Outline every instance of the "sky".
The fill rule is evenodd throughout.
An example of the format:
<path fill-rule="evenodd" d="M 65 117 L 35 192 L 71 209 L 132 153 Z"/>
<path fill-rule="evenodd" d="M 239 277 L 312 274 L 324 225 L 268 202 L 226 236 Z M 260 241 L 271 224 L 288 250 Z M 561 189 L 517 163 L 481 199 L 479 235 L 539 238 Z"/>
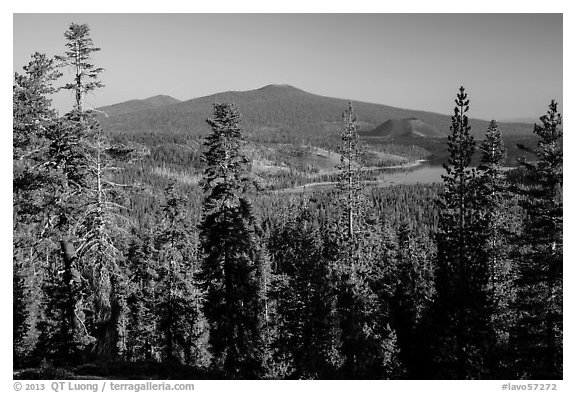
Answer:
<path fill-rule="evenodd" d="M 458 88 L 464 85 L 470 97 L 470 117 L 501 120 L 520 119 L 536 119 L 546 111 L 551 99 L 559 100 L 561 112 L 563 88 L 562 14 L 13 14 L 13 70 L 19 73 L 36 50 L 52 56 L 65 51 L 64 32 L 72 22 L 89 24 L 94 44 L 102 49 L 93 56 L 93 63 L 106 69 L 100 76 L 106 87 L 86 97 L 88 106 L 96 107 L 163 94 L 184 100 L 230 90 L 253 90 L 269 84 L 289 84 L 315 94 L 383 104 L 399 107 L 451 114 Z M 54 106 L 63 113 L 71 107 L 73 99 L 69 91 L 54 96 Z M 64 79 L 72 79 L 70 71 L 64 71 Z"/>

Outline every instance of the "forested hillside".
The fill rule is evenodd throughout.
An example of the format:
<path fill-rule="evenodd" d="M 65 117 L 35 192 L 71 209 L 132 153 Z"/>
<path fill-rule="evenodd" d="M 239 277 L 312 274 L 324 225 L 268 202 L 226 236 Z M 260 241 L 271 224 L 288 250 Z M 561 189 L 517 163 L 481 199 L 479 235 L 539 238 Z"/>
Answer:
<path fill-rule="evenodd" d="M 154 132 L 163 133 L 180 133 L 194 137 L 206 135 L 209 131 L 204 119 L 214 102 L 234 102 L 242 115 L 242 121 L 246 131 L 246 136 L 250 141 L 289 143 L 302 142 L 314 142 L 338 132 L 340 126 L 338 119 L 348 100 L 319 96 L 288 85 L 270 85 L 258 89 L 242 92 L 226 92 L 193 99 L 165 107 L 149 109 L 141 112 L 121 114 L 100 120 L 105 130 L 127 133 Z M 396 108 L 391 106 L 352 101 L 360 120 L 359 126 L 361 130 L 371 131 L 389 119 L 399 119 L 415 118 L 420 120 L 439 131 L 444 136 L 448 136 L 450 124 L 450 116 L 427 112 Z M 502 123 L 500 127 L 504 136 L 531 134 L 533 125 L 518 123 Z M 488 121 L 471 119 L 475 138 L 481 138 L 488 125 Z"/>
<path fill-rule="evenodd" d="M 95 65 L 99 49 L 92 41 L 88 25 L 71 24 L 65 33 L 66 45 L 55 59 L 36 52 L 21 73 L 14 73 L 13 95 L 13 361 L 15 378 L 30 379 L 374 379 L 563 379 L 563 181 L 562 118 L 553 99 L 530 137 L 506 135 L 525 132 L 527 126 L 468 120 L 474 104 L 462 86 L 457 92 L 453 117 L 315 96 L 290 86 L 271 86 L 248 92 L 230 92 L 174 104 L 170 98 L 125 104 L 107 118 L 84 107 L 84 96 L 101 87 L 102 69 Z M 445 138 L 363 138 L 358 131 L 375 127 L 388 119 L 416 117 L 447 134 Z M 444 163 L 443 178 L 436 182 L 375 187 L 390 169 L 417 167 L 421 158 Z M 52 107 L 50 96 L 59 88 L 71 90 L 75 105 L 61 117 Z M 329 182 L 332 186 L 321 192 L 283 192 L 288 188 L 311 182 Z M 505 168 L 512 159 L 517 168 Z"/>
<path fill-rule="evenodd" d="M 370 131 L 362 133 L 368 137 L 390 137 L 388 138 L 397 137 L 446 137 L 444 133 L 420 120 L 415 118 L 411 118 L 407 119 L 392 119 L 388 120 L 382 124 Z"/>

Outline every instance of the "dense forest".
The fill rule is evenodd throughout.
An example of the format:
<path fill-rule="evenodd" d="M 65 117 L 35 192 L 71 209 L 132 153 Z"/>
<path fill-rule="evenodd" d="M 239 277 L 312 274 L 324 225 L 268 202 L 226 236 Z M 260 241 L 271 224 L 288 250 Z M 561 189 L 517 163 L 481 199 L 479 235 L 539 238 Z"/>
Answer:
<path fill-rule="evenodd" d="M 98 112 L 84 108 L 84 96 L 103 87 L 93 56 L 100 49 L 93 44 L 88 25 L 72 24 L 65 33 L 66 47 L 55 59 L 35 52 L 21 74 L 15 72 L 13 90 L 13 363 L 16 378 L 67 379 L 101 376 L 109 378 L 242 379 L 561 379 L 563 375 L 562 277 L 563 235 L 562 119 L 554 100 L 534 128 L 534 138 L 506 139 L 495 121 L 489 123 L 480 140 L 474 138 L 467 115 L 471 103 L 463 86 L 458 91 L 448 137 L 415 141 L 378 139 L 369 140 L 372 151 L 444 163 L 443 183 L 369 187 L 366 167 L 390 164 L 367 150 L 353 104 L 344 105 L 334 123 L 338 131 L 318 140 L 316 147 L 338 152 L 337 171 L 322 178 L 306 158 L 314 140 L 289 136 L 280 150 L 270 148 L 270 140 L 246 130 L 235 103 L 213 103 L 206 115 L 207 134 L 102 128 Z M 333 180 L 333 190 L 284 194 L 276 190 L 313 179 Z M 289 172 L 255 176 L 253 169 L 255 156 L 285 162 Z M 52 108 L 50 96 L 61 88 L 73 92 L 76 103 L 62 116 Z M 514 170 L 506 170 L 521 153 L 525 156 Z M 64 69 L 73 78 L 62 83 Z"/>

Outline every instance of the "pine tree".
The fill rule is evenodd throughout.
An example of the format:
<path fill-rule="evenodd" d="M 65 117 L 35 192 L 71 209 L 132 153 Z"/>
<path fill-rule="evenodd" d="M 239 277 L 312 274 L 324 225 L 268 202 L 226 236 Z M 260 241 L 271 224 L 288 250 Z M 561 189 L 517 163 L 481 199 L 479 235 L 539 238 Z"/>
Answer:
<path fill-rule="evenodd" d="M 159 263 L 158 273 L 157 304 L 158 328 L 162 333 L 162 347 L 165 352 L 165 360 L 185 360 L 188 364 L 192 356 L 192 347 L 198 338 L 199 308 L 200 295 L 194 285 L 196 269 L 196 257 L 195 252 L 196 244 L 184 210 L 186 200 L 177 193 L 173 183 L 167 187 L 165 201 L 161 207 L 161 220 L 159 224 L 159 229 L 155 237 L 155 246 Z"/>
<path fill-rule="evenodd" d="M 430 331 L 431 365 L 424 372 L 433 372 L 436 378 L 474 379 L 483 377 L 486 372 L 485 358 L 492 339 L 489 317 L 491 313 L 490 300 L 485 289 L 488 283 L 489 271 L 486 261 L 484 225 L 481 208 L 476 187 L 476 170 L 469 167 L 475 143 L 471 135 L 466 113 L 469 109 L 469 100 L 462 86 L 457 97 L 452 121 L 451 132 L 448 138 L 449 162 L 443 166 L 448 174 L 443 175 L 444 185 L 444 192 L 439 202 L 440 213 L 439 230 L 437 237 L 438 256 L 435 288 L 437 292 L 433 311 L 434 325 Z"/>
<path fill-rule="evenodd" d="M 417 332 L 417 328 L 430 305 L 434 294 L 434 267 L 432 263 L 433 256 L 431 247 L 419 238 L 406 221 L 400 227 L 398 231 L 398 245 L 396 258 L 398 267 L 397 280 L 394 290 L 393 303 L 394 323 L 398 336 L 398 342 L 400 350 L 400 356 L 410 376 L 417 374 L 414 357 L 418 349 L 415 344 Z"/>
<path fill-rule="evenodd" d="M 96 66 L 90 62 L 91 58 L 91 54 L 100 50 L 100 48 L 95 47 L 90 36 L 90 30 L 87 24 L 78 24 L 72 23 L 64 35 L 67 41 L 66 46 L 68 49 L 63 56 L 55 56 L 62 67 L 72 68 L 74 72 L 74 81 L 63 86 L 62 89 L 71 90 L 75 93 L 75 109 L 81 113 L 84 111 L 83 104 L 84 95 L 96 89 L 104 86 L 98 78 L 103 69 Z"/>
<path fill-rule="evenodd" d="M 404 368 L 399 357 L 399 350 L 396 332 L 393 329 L 393 318 L 392 309 L 395 285 L 398 279 L 397 254 L 398 245 L 393 231 L 385 220 L 371 222 L 371 219 L 366 219 L 366 226 L 356 244 L 358 248 L 354 251 L 355 259 L 355 277 L 343 286 L 342 300 L 348 299 L 352 301 L 347 306 L 346 301 L 341 302 L 343 328 L 342 333 L 342 351 L 345 356 L 344 369 L 352 378 L 375 378 L 394 379 L 403 376 Z M 346 323 L 352 328 L 345 328 Z"/>
<path fill-rule="evenodd" d="M 37 226 L 44 226 L 46 219 L 43 213 L 46 206 L 44 200 L 47 186 L 53 180 L 50 173 L 45 167 L 46 155 L 49 142 L 47 135 L 56 122 L 56 113 L 51 107 L 51 100 L 49 96 L 57 90 L 52 85 L 61 74 L 55 70 L 54 62 L 43 54 L 36 52 L 28 65 L 24 67 L 24 75 L 15 73 L 13 91 L 13 174 L 15 254 L 22 248 L 17 244 L 23 240 L 20 235 L 30 240 Z"/>
<path fill-rule="evenodd" d="M 79 112 L 73 111 L 58 120 L 54 126 L 49 129 L 47 136 L 50 142 L 45 165 L 53 179 L 46 191 L 46 208 L 45 213 L 49 218 L 51 240 L 59 249 L 59 262 L 54 261 L 45 267 L 45 280 L 42 285 L 43 291 L 44 317 L 40 325 L 39 349 L 42 357 L 58 360 L 76 361 L 82 356 L 83 350 L 94 342 L 94 338 L 86 329 L 85 284 L 82 278 L 82 270 L 74 243 L 74 225 L 80 218 L 83 193 L 88 184 L 86 152 L 83 145 L 84 128 L 80 126 Z"/>
<path fill-rule="evenodd" d="M 362 203 L 361 197 L 362 189 L 361 181 L 362 169 L 361 159 L 365 153 L 359 142 L 357 119 L 350 101 L 347 110 L 342 114 L 343 124 L 343 130 L 341 134 L 341 144 L 339 149 L 340 157 L 339 171 L 337 187 L 344 199 L 347 233 L 349 238 L 353 237 L 360 215 L 359 210 Z"/>
<path fill-rule="evenodd" d="M 58 329 L 71 337 L 60 340 L 63 344 L 66 340 L 74 348 L 73 352 L 77 354 L 86 346 L 93 342 L 92 332 L 88 332 L 86 325 L 87 304 L 85 300 L 87 288 L 82 276 L 84 268 L 78 257 L 76 242 L 75 225 L 81 218 L 84 193 L 89 186 L 90 179 L 88 153 L 85 143 L 91 124 L 87 124 L 86 118 L 82 105 L 83 94 L 99 86 L 99 83 L 86 82 L 86 78 L 94 79 L 101 70 L 96 68 L 88 62 L 90 53 L 94 51 L 89 36 L 87 26 L 72 24 L 65 34 L 68 50 L 65 55 L 56 57 L 62 67 L 72 67 L 75 72 L 74 84 L 65 84 L 64 89 L 76 89 L 76 101 L 74 109 L 58 120 L 56 124 L 47 130 L 46 136 L 49 141 L 47 159 L 44 166 L 54 177 L 48 194 L 47 213 L 51 216 L 50 223 L 60 248 L 62 261 L 60 266 L 56 265 L 51 267 L 63 274 L 48 274 L 52 281 L 44 285 L 45 290 L 46 306 L 60 308 L 61 315 L 55 310 L 47 311 L 47 318 L 58 318 L 54 323 L 63 325 Z M 45 340 L 51 340 L 48 334 L 40 334 Z M 48 326 L 50 322 L 44 321 L 43 326 Z M 58 280 L 63 281 L 59 286 Z"/>
<path fill-rule="evenodd" d="M 252 207 L 246 196 L 248 160 L 242 150 L 244 141 L 239 124 L 239 114 L 231 104 L 214 104 L 214 118 L 206 120 L 212 128 L 212 133 L 206 138 L 204 158 L 206 166 L 202 183 L 205 196 L 202 207 L 202 220 L 200 226 L 200 239 L 203 256 L 201 278 L 205 292 L 204 313 L 210 326 L 210 342 L 215 368 L 224 372 L 227 377 L 240 378 L 253 378 L 259 375 L 262 367 L 260 330 L 262 311 L 261 292 L 259 287 L 258 264 L 262 262 L 262 256 L 256 240 Z"/>
<path fill-rule="evenodd" d="M 485 138 L 480 147 L 481 156 L 480 160 L 478 181 L 480 202 L 484 211 L 485 227 L 487 233 L 486 246 L 485 250 L 489 269 L 488 290 L 495 307 L 491 322 L 498 336 L 499 341 L 503 346 L 507 345 L 509 329 L 512 324 L 512 317 L 510 309 L 514 294 L 513 279 L 513 268 L 511 258 L 512 247 L 510 242 L 514 228 L 514 218 L 512 214 L 514 210 L 513 202 L 511 199 L 510 186 L 502 166 L 506 156 L 506 151 L 501 134 L 495 121 L 491 121 L 488 128 Z"/>
<path fill-rule="evenodd" d="M 50 214 L 52 218 L 51 223 L 59 238 L 62 258 L 62 278 L 67 294 L 62 297 L 68 299 L 59 306 L 67 308 L 64 313 L 72 325 L 73 335 L 85 346 L 94 342 L 93 353 L 103 360 L 119 355 L 123 350 L 125 299 L 125 278 L 118 263 L 121 257 L 116 245 L 120 235 L 119 214 L 120 185 L 112 180 L 118 158 L 118 150 L 111 146 L 93 115 L 84 111 L 83 102 L 85 94 L 103 86 L 97 79 L 102 69 L 94 66 L 90 61 L 91 54 L 100 49 L 93 46 L 88 26 L 72 24 L 65 34 L 67 50 L 64 55 L 56 57 L 62 67 L 71 67 L 74 72 L 74 82 L 61 87 L 74 91 L 76 100 L 73 110 L 60 119 L 46 134 L 50 142 L 46 167 L 56 177 L 51 186 Z"/>
<path fill-rule="evenodd" d="M 378 248 L 378 254 L 374 260 L 370 275 L 370 284 L 374 292 L 378 297 L 378 306 L 380 322 L 379 326 L 380 336 L 384 338 L 380 356 L 383 369 L 383 377 L 390 379 L 403 378 L 407 370 L 405 362 L 401 358 L 400 350 L 399 331 L 395 323 L 394 306 L 395 289 L 400 279 L 400 261 L 398 257 L 400 246 L 398 237 L 387 220 L 387 216 L 380 218 L 381 223 L 381 242 Z"/>
<path fill-rule="evenodd" d="M 26 159 L 33 159 L 35 154 L 38 154 L 43 146 L 43 141 L 47 128 L 51 126 L 55 119 L 56 113 L 51 107 L 50 95 L 56 92 L 56 88 L 52 85 L 62 74 L 55 69 L 54 61 L 43 54 L 36 52 L 28 65 L 24 67 L 25 75 L 15 73 L 13 91 L 13 153 L 16 164 Z"/>
<path fill-rule="evenodd" d="M 133 229 L 132 237 L 127 252 L 127 263 L 130 287 L 127 303 L 129 309 L 128 318 L 127 345 L 127 359 L 131 361 L 144 360 L 153 360 L 153 348 L 157 347 L 158 314 L 157 309 L 158 299 L 158 267 L 157 252 L 154 246 L 154 235 L 152 229 L 144 227 L 137 230 Z"/>
<path fill-rule="evenodd" d="M 97 340 L 91 350 L 98 359 L 110 359 L 121 355 L 125 349 L 126 304 L 127 278 L 123 272 L 122 256 L 118 246 L 123 231 L 124 219 L 121 215 L 124 185 L 114 182 L 114 175 L 119 169 L 119 161 L 128 161 L 134 158 L 131 150 L 111 145 L 91 111 L 84 111 L 84 95 L 104 86 L 97 78 L 103 70 L 91 63 L 91 55 L 101 49 L 94 47 L 87 25 L 71 24 L 65 34 L 67 50 L 63 56 L 57 56 L 61 67 L 71 68 L 74 73 L 74 81 L 61 87 L 75 92 L 75 108 L 63 118 L 53 137 L 52 150 L 54 160 L 63 171 L 63 176 L 59 203 L 62 231 L 67 234 L 61 238 L 62 248 L 70 259 L 74 259 L 81 277 L 76 308 L 81 304 L 87 320 L 80 322 L 88 327 L 88 333 Z"/>
<path fill-rule="evenodd" d="M 100 359 L 111 359 L 120 355 L 123 350 L 119 339 L 122 334 L 118 329 L 125 312 L 122 306 L 125 300 L 121 288 L 127 279 L 121 264 L 123 258 L 117 244 L 123 233 L 124 217 L 119 213 L 123 208 L 119 203 L 123 198 L 121 188 L 126 186 L 114 182 L 113 174 L 120 169 L 118 165 L 120 156 L 111 154 L 112 148 L 100 126 L 91 113 L 85 113 L 81 119 L 87 135 L 83 141 L 85 152 L 87 182 L 82 197 L 84 208 L 75 227 L 74 233 L 78 238 L 77 254 L 82 268 L 81 272 L 88 284 L 86 291 L 86 306 L 90 311 L 90 317 L 87 322 L 91 333 L 97 340 L 93 352 Z"/>
<path fill-rule="evenodd" d="M 342 358 L 341 372 L 349 378 L 382 378 L 391 377 L 399 367 L 391 367 L 391 362 L 396 362 L 396 349 L 395 337 L 390 327 L 389 303 L 392 298 L 386 284 L 394 280 L 395 264 L 389 257 L 387 248 L 381 238 L 388 235 L 380 231 L 378 220 L 372 216 L 362 181 L 362 158 L 365 150 L 360 145 L 357 130 L 357 120 L 350 102 L 348 108 L 342 115 L 343 125 L 340 150 L 341 160 L 337 186 L 339 212 L 336 227 L 327 243 L 334 243 L 338 251 L 331 257 L 337 291 L 336 295 L 335 314 L 332 324 L 338 327 L 338 349 Z"/>
<path fill-rule="evenodd" d="M 59 259 L 46 266 L 43 276 L 41 306 L 42 304 L 42 314 L 38 321 L 37 326 L 39 332 L 38 343 L 35 350 L 35 357 L 58 365 L 81 360 L 83 349 L 91 343 L 91 338 L 84 325 L 76 322 L 84 321 L 82 308 L 78 306 L 76 294 L 73 290 L 78 278 L 77 270 L 72 271 L 76 274 L 72 277 L 65 276 Z"/>
<path fill-rule="evenodd" d="M 41 275 L 32 272 L 42 272 L 42 265 L 47 253 L 51 253 L 45 229 L 47 221 L 44 213 L 46 189 L 51 180 L 50 172 L 42 165 L 45 160 L 48 143 L 46 136 L 47 130 L 54 125 L 56 115 L 51 106 L 50 95 L 55 92 L 53 84 L 60 75 L 55 69 L 54 62 L 43 54 L 36 52 L 28 65 L 24 67 L 24 74 L 15 73 L 13 89 L 13 261 L 14 359 L 15 365 L 20 364 L 25 356 L 30 352 L 28 336 L 31 328 L 35 330 L 35 321 L 37 316 L 32 310 L 38 307 L 39 288 L 42 281 Z"/>
<path fill-rule="evenodd" d="M 305 204 L 297 209 L 287 221 L 275 228 L 270 238 L 269 248 L 274 268 L 274 283 L 271 295 L 275 304 L 275 338 L 274 343 L 276 363 L 280 364 L 285 363 L 286 375 L 272 375 L 276 378 L 285 377 L 302 379 L 315 378 L 325 378 L 335 374 L 330 359 L 330 348 L 331 342 L 329 321 L 331 311 L 330 302 L 325 301 L 332 296 L 330 284 L 330 274 L 327 262 L 322 255 L 322 246 L 319 230 L 311 221 L 309 208 Z"/>
<path fill-rule="evenodd" d="M 342 259 L 339 267 L 340 274 L 344 274 L 349 280 L 356 280 L 357 261 L 355 251 L 360 249 L 359 242 L 367 233 L 365 220 L 367 200 L 361 180 L 362 166 L 361 160 L 364 153 L 363 149 L 360 145 L 357 130 L 357 118 L 350 102 L 347 109 L 342 115 L 343 129 L 341 136 L 341 144 L 339 148 L 340 160 L 337 187 L 337 202 L 339 210 L 339 219 L 332 240 L 337 242 L 340 249 L 339 255 Z"/>
<path fill-rule="evenodd" d="M 538 147 L 532 151 L 537 157 L 536 162 L 522 162 L 528 173 L 528 184 L 521 190 L 522 204 L 526 212 L 523 228 L 523 241 L 524 249 L 519 259 L 517 284 L 518 290 L 515 308 L 518 315 L 518 320 L 511 339 L 516 361 L 515 367 L 519 378 L 550 379 L 562 379 L 562 347 L 563 343 L 562 318 L 563 233 L 562 229 L 563 215 L 562 189 L 563 185 L 563 155 L 561 142 L 562 134 L 562 119 L 557 110 L 557 103 L 553 100 L 549 107 L 548 113 L 540 118 L 541 125 L 535 125 L 534 132 L 539 138 Z"/>

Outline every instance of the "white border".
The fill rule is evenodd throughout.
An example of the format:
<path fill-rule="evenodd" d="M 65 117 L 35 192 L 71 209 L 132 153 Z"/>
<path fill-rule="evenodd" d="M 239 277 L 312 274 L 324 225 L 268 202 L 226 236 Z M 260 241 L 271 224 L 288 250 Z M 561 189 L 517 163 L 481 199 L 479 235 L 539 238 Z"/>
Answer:
<path fill-rule="evenodd" d="M 353 0 L 312 1 L 308 0 L 296 0 L 280 3 L 261 0 L 248 0 L 242 1 L 226 0 L 204 1 L 200 4 L 184 1 L 152 1 L 126 2 L 107 0 L 84 2 L 76 0 L 57 1 L 25 0 L 2 5 L 1 23 L 3 53 L 12 52 L 13 13 L 78 13 L 127 13 L 142 12 L 151 13 L 184 12 L 196 13 L 207 12 L 244 13 L 292 12 L 305 13 L 381 13 L 407 12 L 430 13 L 454 12 L 473 13 L 564 13 L 564 95 L 563 99 L 565 140 L 565 166 L 566 180 L 564 199 L 569 202 L 565 207 L 565 224 L 564 347 L 564 381 L 556 381 L 559 391 L 576 391 L 574 373 L 574 301 L 574 251 L 571 240 L 573 232 L 574 207 L 570 202 L 574 196 L 571 172 L 576 168 L 572 151 L 574 145 L 572 89 L 574 85 L 572 70 L 576 69 L 574 62 L 574 24 L 573 10 L 569 1 L 516 1 L 488 0 L 481 2 L 453 0 L 398 2 L 392 3 L 381 1 Z M 0 194 L 1 198 L 0 213 L 2 248 L 1 286 L 3 290 L 1 301 L 5 324 L 0 325 L 3 339 L 0 343 L 0 373 L 2 390 L 8 392 L 13 391 L 12 371 L 12 355 L 10 338 L 12 334 L 11 318 L 11 256 L 12 222 L 11 208 L 12 168 L 11 157 L 11 103 L 8 96 L 13 75 L 12 62 L 3 62 L 2 116 L 3 122 L 1 137 L 1 180 L 6 190 Z M 470 392 L 500 392 L 503 381 L 281 381 L 196 381 L 196 391 L 244 390 L 268 392 L 272 389 L 279 393 L 303 390 L 349 391 L 359 389 L 366 391 L 403 391 L 407 389 L 413 391 Z"/>

